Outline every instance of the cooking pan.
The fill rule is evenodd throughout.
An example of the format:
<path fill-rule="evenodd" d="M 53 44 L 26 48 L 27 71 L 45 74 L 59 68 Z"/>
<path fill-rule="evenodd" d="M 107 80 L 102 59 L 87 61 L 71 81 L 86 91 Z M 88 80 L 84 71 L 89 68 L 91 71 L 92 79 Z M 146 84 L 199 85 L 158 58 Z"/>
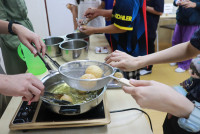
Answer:
<path fill-rule="evenodd" d="M 48 96 L 41 96 L 41 100 L 44 102 L 46 107 L 50 110 L 58 114 L 65 115 L 78 115 L 86 112 L 95 107 L 103 100 L 104 94 L 104 93 L 107 88 L 105 85 L 104 87 L 94 92 L 93 93 L 93 97 L 80 103 L 74 104 L 73 103 L 61 104 L 60 105 L 59 100 L 55 101 L 51 101 L 51 98 L 48 98 Z M 38 55 L 44 63 L 50 73 L 40 80 L 43 82 L 43 83 L 45 87 L 45 92 L 47 92 L 51 93 L 52 88 L 49 87 L 54 87 L 63 83 L 65 83 L 66 82 L 62 79 L 65 78 L 64 76 L 57 71 L 52 71 L 50 67 L 43 57 L 39 54 L 41 53 L 37 53 Z M 45 54 L 50 60 L 57 68 L 60 68 L 60 65 L 45 53 Z M 81 96 L 80 97 L 84 94 L 90 94 L 91 92 L 79 92 L 81 93 L 76 96 L 77 97 Z M 78 92 L 79 91 L 75 89 L 72 89 L 72 88 L 68 91 L 74 91 L 74 90 Z"/>
<path fill-rule="evenodd" d="M 84 102 L 79 104 L 73 104 L 63 105 L 55 103 L 52 103 L 48 101 L 42 97 L 41 98 L 47 108 L 52 111 L 58 114 L 65 115 L 78 115 L 86 112 L 97 106 L 103 99 L 104 95 L 104 93 L 107 87 L 106 86 L 101 89 L 97 91 L 96 92 L 96 97 L 93 99 L 89 101 Z M 41 80 L 43 83 L 45 87 L 45 92 L 51 92 L 51 87 L 58 85 L 62 83 L 65 83 L 62 76 L 58 71 L 54 71 L 47 75 L 43 78 Z"/>

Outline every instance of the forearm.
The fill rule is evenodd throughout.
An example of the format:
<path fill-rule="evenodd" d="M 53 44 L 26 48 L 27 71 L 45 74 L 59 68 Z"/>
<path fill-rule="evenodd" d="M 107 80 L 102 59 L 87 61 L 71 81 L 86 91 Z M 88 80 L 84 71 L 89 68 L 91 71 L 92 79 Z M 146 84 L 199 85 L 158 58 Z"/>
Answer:
<path fill-rule="evenodd" d="M 168 100 L 170 104 L 171 108 L 170 106 L 168 113 L 173 114 L 175 116 L 185 118 L 189 118 L 189 116 L 193 110 L 194 108 L 194 104 L 188 99 L 184 96 L 180 94 L 175 97 L 173 98 L 175 99 Z"/>
<path fill-rule="evenodd" d="M 190 42 L 184 42 L 186 43 L 182 43 L 173 47 L 171 47 L 169 48 L 156 53 L 144 56 L 138 57 L 141 58 L 141 66 L 152 65 L 152 64 L 167 63 L 181 61 L 193 58 L 194 57 L 200 53 L 200 51 L 191 45 Z"/>
<path fill-rule="evenodd" d="M 9 81 L 7 77 L 7 75 L 0 74 L 0 86 L 1 84 L 0 89 L 0 94 L 7 95 L 5 93 L 7 90 L 8 84 L 7 84 Z"/>
<path fill-rule="evenodd" d="M 8 26 L 9 22 L 7 21 L 0 20 L 0 34 L 9 34 L 8 30 Z M 14 24 L 13 22 L 12 29 L 15 34 L 16 34 L 21 31 L 17 30 L 19 29 L 17 28 L 22 26 L 18 24 Z"/>
<path fill-rule="evenodd" d="M 105 26 L 107 27 L 94 28 L 94 33 L 104 33 L 113 34 L 118 33 L 122 33 L 126 32 L 126 30 L 122 30 L 116 27 L 112 24 L 113 25 Z"/>
<path fill-rule="evenodd" d="M 147 12 L 157 15 L 160 15 L 158 16 L 162 15 L 162 12 L 160 12 L 156 11 L 153 7 L 147 6 L 146 9 Z"/>
<path fill-rule="evenodd" d="M 106 2 L 102 1 L 100 7 L 99 5 L 98 9 L 105 9 L 105 3 Z"/>
<path fill-rule="evenodd" d="M 0 21 L 0 34 L 8 34 L 9 33 L 8 30 L 8 24 L 9 22 L 1 20 Z"/>
<path fill-rule="evenodd" d="M 72 13 L 74 26 L 74 30 L 77 29 L 78 26 L 76 18 L 77 20 L 78 16 L 78 11 L 77 6 L 74 6 L 74 4 L 71 11 Z"/>

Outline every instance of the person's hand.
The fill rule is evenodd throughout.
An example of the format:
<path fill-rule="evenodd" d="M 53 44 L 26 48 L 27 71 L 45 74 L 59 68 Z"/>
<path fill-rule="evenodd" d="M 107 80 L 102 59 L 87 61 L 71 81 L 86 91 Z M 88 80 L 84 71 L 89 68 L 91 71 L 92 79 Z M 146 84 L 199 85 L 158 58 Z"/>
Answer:
<path fill-rule="evenodd" d="M 42 82 L 33 75 L 31 74 L 20 74 L 18 75 L 0 75 L 0 81 L 1 85 L 0 89 L 0 93 L 7 96 L 22 96 L 23 101 L 29 101 L 34 102 L 39 100 L 41 94 L 43 94 L 44 88 L 44 86 Z"/>
<path fill-rule="evenodd" d="M 183 0 L 178 0 L 174 3 L 178 6 L 180 6 L 182 1 Z"/>
<path fill-rule="evenodd" d="M 35 33 L 29 30 L 21 25 L 17 24 L 13 24 L 12 30 L 13 28 L 14 33 L 16 33 L 19 39 L 36 57 L 37 50 L 39 51 L 37 52 L 41 52 L 42 49 L 42 53 L 43 57 L 45 55 L 46 47 L 46 46 L 41 39 L 40 36 L 39 36 Z M 38 49 L 36 50 L 31 44 L 32 43 L 34 43 L 36 47 Z"/>
<path fill-rule="evenodd" d="M 111 17 L 105 17 L 106 22 L 107 21 L 111 21 Z"/>
<path fill-rule="evenodd" d="M 184 7 L 185 8 L 195 8 L 196 7 L 196 3 L 191 1 L 184 1 L 183 3 L 182 1 L 180 5 Z"/>
<path fill-rule="evenodd" d="M 85 19 L 80 19 L 78 20 L 78 24 L 79 26 L 83 25 L 87 25 L 89 23 L 90 19 L 88 18 L 83 18 Z"/>
<path fill-rule="evenodd" d="M 84 26 L 80 26 L 80 30 L 79 28 L 80 32 L 85 33 L 85 34 L 90 35 L 95 33 L 95 28 L 94 27 Z"/>
<path fill-rule="evenodd" d="M 143 67 L 140 64 L 140 57 L 134 57 L 129 55 L 124 52 L 122 52 L 117 50 L 107 56 L 105 59 L 106 63 L 112 65 L 110 66 L 116 67 L 124 71 L 129 71 L 138 70 L 136 69 Z"/>
<path fill-rule="evenodd" d="M 88 8 L 85 13 L 84 16 L 85 16 L 91 20 L 99 16 L 99 14 L 98 9 L 96 9 Z"/>
<path fill-rule="evenodd" d="M 167 112 L 178 117 L 183 117 L 187 118 L 194 108 L 194 104 L 191 102 L 184 96 L 177 92 L 172 88 L 166 85 L 155 81 L 135 80 L 130 80 L 130 83 L 135 87 L 128 87 L 124 86 L 123 89 L 126 93 L 131 94 L 132 96 L 141 107 L 146 108 L 152 109 L 160 111 Z"/>

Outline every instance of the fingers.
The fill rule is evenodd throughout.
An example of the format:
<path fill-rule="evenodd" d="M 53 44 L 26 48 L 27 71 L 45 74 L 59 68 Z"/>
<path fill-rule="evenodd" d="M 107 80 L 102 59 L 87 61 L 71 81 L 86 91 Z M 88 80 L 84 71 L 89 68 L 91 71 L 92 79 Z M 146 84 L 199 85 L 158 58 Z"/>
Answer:
<path fill-rule="evenodd" d="M 130 79 L 130 83 L 134 86 L 138 87 L 141 86 L 151 86 L 151 84 L 152 86 L 151 81 L 143 80 L 138 80 Z"/>
<path fill-rule="evenodd" d="M 46 50 L 46 46 L 42 40 L 40 39 L 39 39 L 41 47 L 42 47 L 42 54 L 44 57 Z"/>
<path fill-rule="evenodd" d="M 34 102 L 39 100 L 41 92 L 42 91 L 38 90 L 39 89 L 34 86 L 31 86 L 29 89 L 30 93 L 32 93 L 32 99 L 31 97 L 30 101 Z"/>
<path fill-rule="evenodd" d="M 120 69 L 124 71 L 128 71 L 127 70 L 123 62 L 112 62 L 109 64 L 113 67 L 119 68 Z"/>
<path fill-rule="evenodd" d="M 37 52 L 42 52 L 43 57 L 44 56 L 46 51 L 46 46 L 39 36 L 37 35 L 36 34 L 32 41 L 35 45 L 37 49 Z"/>
<path fill-rule="evenodd" d="M 92 8 L 88 8 L 84 14 L 84 16 L 88 17 L 89 15 L 93 13 L 94 12 L 90 9 Z"/>
<path fill-rule="evenodd" d="M 33 97 L 33 95 L 28 89 L 25 93 L 24 91 L 24 96 L 23 94 L 24 100 L 28 101 L 32 99 Z"/>
<path fill-rule="evenodd" d="M 44 88 L 44 86 L 42 82 L 34 76 L 31 74 L 27 74 L 27 80 L 32 83 L 28 86 L 28 90 L 31 95 L 32 95 L 31 98 L 28 96 L 29 97 L 25 96 L 25 99 L 28 101 L 30 101 L 30 100 L 34 102 L 34 101 L 38 101 L 40 97 L 41 94 L 43 94 Z"/>
<path fill-rule="evenodd" d="M 24 40 L 23 43 L 31 52 L 32 53 L 35 55 L 37 54 L 37 50 L 27 41 L 29 40 Z"/>
<path fill-rule="evenodd" d="M 86 31 L 87 27 L 85 26 L 81 26 L 80 29 L 81 33 L 82 32 Z"/>
<path fill-rule="evenodd" d="M 44 89 L 44 86 L 42 82 L 34 76 L 31 74 L 27 74 L 29 75 L 28 78 L 29 76 L 28 80 L 31 81 L 32 85 L 36 87 L 37 89 L 41 90 L 42 93 Z"/>
<path fill-rule="evenodd" d="M 112 61 L 116 61 L 115 62 L 120 60 L 121 53 L 122 52 L 117 50 L 115 51 L 109 55 L 105 58 L 106 63 L 108 63 L 108 64 L 112 62 Z"/>
<path fill-rule="evenodd" d="M 121 88 L 125 91 L 123 92 L 130 94 L 135 97 L 136 93 L 137 87 L 136 87 L 122 86 L 124 87 Z"/>

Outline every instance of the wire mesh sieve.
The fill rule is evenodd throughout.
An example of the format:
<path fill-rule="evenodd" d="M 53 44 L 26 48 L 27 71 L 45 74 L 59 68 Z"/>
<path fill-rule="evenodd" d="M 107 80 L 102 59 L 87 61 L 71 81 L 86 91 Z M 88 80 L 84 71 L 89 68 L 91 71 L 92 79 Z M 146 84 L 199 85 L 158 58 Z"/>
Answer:
<path fill-rule="evenodd" d="M 106 84 L 113 78 L 109 77 L 114 75 L 114 68 L 109 65 L 108 64 L 96 61 L 85 60 L 82 60 L 78 61 L 74 61 L 66 63 L 60 66 L 59 71 L 63 76 L 63 79 L 69 86 L 78 90 L 85 91 L 93 91 L 98 90 L 105 86 Z M 81 76 L 85 74 L 85 69 L 91 65 L 96 65 L 102 69 L 103 71 L 103 75 L 101 78 L 95 79 L 80 79 Z"/>

